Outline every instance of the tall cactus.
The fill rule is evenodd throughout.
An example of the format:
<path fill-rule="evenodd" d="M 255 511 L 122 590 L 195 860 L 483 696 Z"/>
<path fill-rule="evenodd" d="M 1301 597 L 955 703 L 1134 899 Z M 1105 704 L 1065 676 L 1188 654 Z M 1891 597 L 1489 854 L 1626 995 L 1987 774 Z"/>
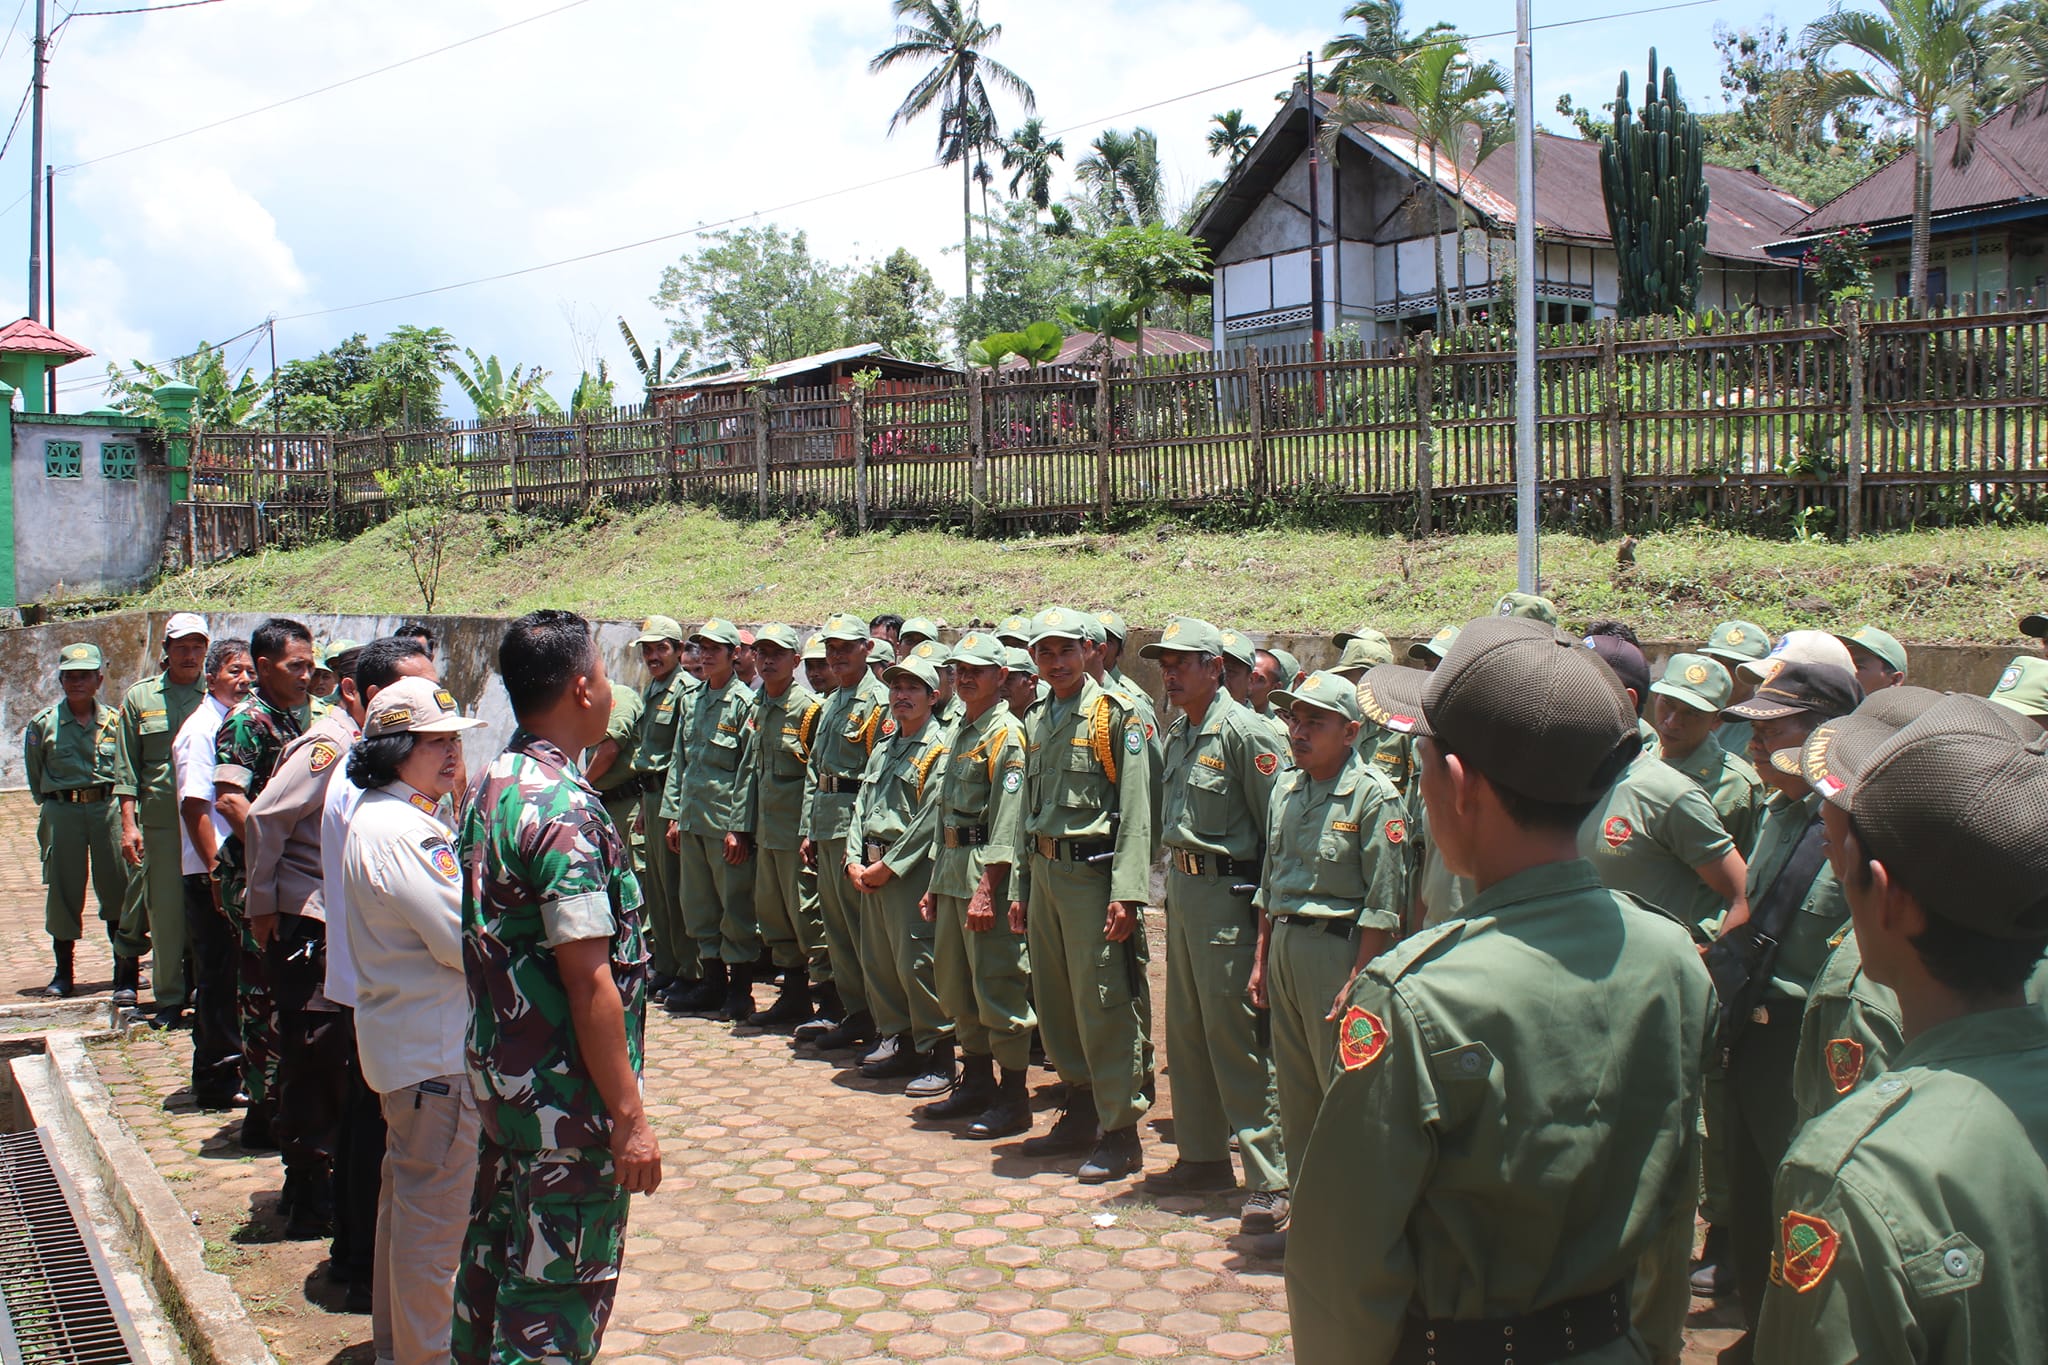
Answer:
<path fill-rule="evenodd" d="M 1665 67 L 1659 94 L 1656 50 L 1651 48 L 1644 104 L 1638 117 L 1630 108 L 1628 72 L 1621 72 L 1610 133 L 1601 136 L 1600 160 L 1605 207 L 1618 261 L 1621 316 L 1627 318 L 1691 312 L 1695 305 L 1706 244 L 1709 193 L 1704 171 L 1704 144 L 1700 121 L 1683 105 L 1673 71 Z"/>

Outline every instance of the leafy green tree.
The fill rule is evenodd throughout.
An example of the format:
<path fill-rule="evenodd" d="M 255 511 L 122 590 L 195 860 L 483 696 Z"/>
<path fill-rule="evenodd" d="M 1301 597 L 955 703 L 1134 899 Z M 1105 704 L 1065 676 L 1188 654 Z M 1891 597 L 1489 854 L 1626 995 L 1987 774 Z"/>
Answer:
<path fill-rule="evenodd" d="M 843 345 L 881 344 L 888 353 L 905 359 L 936 363 L 944 357 L 937 332 L 944 299 L 925 265 L 909 250 L 900 248 L 854 277 L 846 286 Z"/>
<path fill-rule="evenodd" d="M 268 386 L 246 367 L 238 376 L 230 374 L 223 349 L 204 342 L 192 353 L 162 367 L 134 360 L 126 370 L 112 363 L 108 364 L 109 405 L 135 417 L 156 420 L 162 416 L 153 391 L 164 384 L 181 381 L 200 390 L 192 410 L 195 421 L 210 429 L 229 429 L 251 425 L 268 398 Z"/>
<path fill-rule="evenodd" d="M 536 412 L 544 416 L 560 415 L 561 407 L 542 388 L 550 372 L 537 365 L 530 370 L 521 363 L 506 371 L 496 354 L 481 358 L 472 348 L 463 348 L 469 364 L 467 368 L 451 362 L 447 366 L 447 373 L 472 404 L 479 421 L 495 421 Z"/>
<path fill-rule="evenodd" d="M 1206 135 L 1206 145 L 1211 157 L 1227 157 L 1227 172 L 1234 173 L 1258 140 L 1261 132 L 1257 124 L 1247 121 L 1242 109 L 1232 109 L 1212 116 L 1211 126 Z"/>
<path fill-rule="evenodd" d="M 778 362 L 830 350 L 842 345 L 845 284 L 842 271 L 812 255 L 805 233 L 788 234 L 773 224 L 710 233 L 705 247 L 664 270 L 653 304 L 674 316 L 670 331 L 671 342 L 706 361 L 744 365 Z"/>
<path fill-rule="evenodd" d="M 985 24 L 980 17 L 979 0 L 892 0 L 892 11 L 898 22 L 893 43 L 869 61 L 870 74 L 880 74 L 900 65 L 925 68 L 890 118 L 890 133 L 936 108 L 939 114 L 938 157 L 942 165 L 961 165 L 966 297 L 971 300 L 974 290 L 975 263 L 972 230 L 972 162 L 981 148 L 976 131 L 998 128 L 987 86 L 991 82 L 1015 96 L 1029 113 L 1036 105 L 1031 87 L 1008 67 L 985 54 L 1002 37 L 1002 24 Z"/>
<path fill-rule="evenodd" d="M 1083 258 L 1084 240 L 1076 231 L 1060 231 L 1059 220 L 1068 214 L 1066 205 L 1054 204 L 1051 210 L 1055 225 L 1041 229 L 1026 202 L 1009 203 L 1004 214 L 992 222 L 992 239 L 982 262 L 984 289 L 970 299 L 955 300 L 949 321 L 956 336 L 971 338 L 999 332 L 1018 332 L 1038 321 L 1057 316 L 1061 307 L 1081 302 L 1088 286 L 1089 270 Z"/>
<path fill-rule="evenodd" d="M 455 351 L 455 342 L 443 329 L 401 326 L 373 349 L 360 332 L 311 358 L 289 361 L 280 367 L 277 380 L 277 425 L 292 431 L 358 431 L 433 425 L 442 419 L 441 373 Z"/>
<path fill-rule="evenodd" d="M 421 328 L 407 324 L 399 326 L 379 345 L 373 359 L 366 425 L 378 427 L 396 426 L 409 429 L 437 424 L 442 417 L 441 378 L 453 363 L 457 345 L 452 336 L 440 327 Z"/>
<path fill-rule="evenodd" d="M 1156 136 L 1151 130 L 1140 127 L 1127 132 L 1108 128 L 1091 143 L 1091 153 L 1075 165 L 1075 178 L 1084 187 L 1086 200 L 1104 226 L 1153 224 L 1163 221 L 1163 183 Z"/>
<path fill-rule="evenodd" d="M 1040 213 L 1050 208 L 1053 163 L 1064 158 L 1063 139 L 1046 137 L 1043 118 L 1033 117 L 1024 122 L 1002 146 L 1002 167 L 1013 172 L 1008 189 L 1012 198 L 1021 195 Z"/>
<path fill-rule="evenodd" d="M 616 406 L 615 387 L 606 363 L 600 358 L 596 372 L 584 371 L 580 376 L 569 405 L 571 414 L 579 417 L 608 411 Z"/>
<path fill-rule="evenodd" d="M 1157 223 L 1138 226 L 1128 225 L 1110 229 L 1090 245 L 1087 260 L 1100 278 L 1115 287 L 1134 308 L 1136 362 L 1142 367 L 1144 356 L 1144 326 L 1149 311 L 1164 294 L 1186 295 L 1208 289 L 1211 278 L 1207 249 L 1189 235 Z"/>
<path fill-rule="evenodd" d="M 1432 24 L 1418 36 L 1407 33 L 1402 0 L 1357 0 L 1345 9 L 1343 20 L 1358 26 L 1325 42 L 1321 55 L 1329 65 L 1324 80 L 1324 90 L 1385 99 L 1395 98 L 1395 92 L 1362 79 L 1360 69 L 1364 62 L 1399 62 L 1419 45 L 1456 37 L 1454 25 L 1441 21 Z"/>
<path fill-rule="evenodd" d="M 392 512 L 391 523 L 404 549 L 422 597 L 423 610 L 432 613 L 444 563 L 458 524 L 458 513 L 469 486 L 464 472 L 449 459 L 410 454 L 396 468 L 373 471 Z"/>

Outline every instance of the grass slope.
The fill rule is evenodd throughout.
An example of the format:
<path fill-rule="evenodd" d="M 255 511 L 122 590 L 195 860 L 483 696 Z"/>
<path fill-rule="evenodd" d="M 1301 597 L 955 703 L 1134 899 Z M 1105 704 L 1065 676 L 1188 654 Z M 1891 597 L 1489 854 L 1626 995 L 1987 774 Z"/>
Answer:
<path fill-rule="evenodd" d="M 437 611 L 507 615 L 549 605 L 617 619 L 662 613 L 813 623 L 839 608 L 935 615 L 957 625 L 1051 603 L 1116 607 L 1135 623 L 1154 624 L 1177 612 L 1258 630 L 1326 630 L 1365 620 L 1393 634 L 1417 634 L 1485 612 L 1515 578 L 1512 536 L 1472 535 L 1418 541 L 1313 531 L 1191 532 L 1167 520 L 1129 532 L 981 541 L 920 530 L 841 537 L 825 521 L 735 522 L 701 509 L 666 506 L 596 515 L 568 525 L 499 516 L 466 516 L 445 568 Z M 2048 607 L 2048 527 L 1932 530 L 1872 537 L 1852 545 L 1766 541 L 1701 529 L 1649 536 L 1637 543 L 1633 568 L 1618 566 L 1614 542 L 1548 534 L 1541 541 L 1543 583 L 1569 623 L 1612 615 L 1632 622 L 1646 638 L 1699 638 L 1718 620 L 1741 615 L 1775 632 L 1800 625 L 1876 622 L 1911 642 L 1992 642 L 2016 637 L 2016 616 Z M 356 539 L 239 559 L 166 580 L 144 599 L 148 606 L 398 613 L 419 608 L 420 596 L 394 528 L 383 526 Z"/>

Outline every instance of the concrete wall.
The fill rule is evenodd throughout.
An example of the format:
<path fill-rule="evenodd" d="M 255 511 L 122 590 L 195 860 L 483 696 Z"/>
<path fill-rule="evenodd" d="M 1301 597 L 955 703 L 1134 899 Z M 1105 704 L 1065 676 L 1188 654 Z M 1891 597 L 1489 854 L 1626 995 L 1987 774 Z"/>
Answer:
<path fill-rule="evenodd" d="M 102 445 L 110 441 L 140 447 L 137 429 L 80 424 L 47 424 L 16 417 L 14 427 L 13 472 L 16 596 L 22 602 L 132 591 L 151 582 L 160 561 L 169 508 L 167 470 L 138 463 L 134 480 L 107 479 L 102 472 Z M 54 478 L 45 473 L 46 446 L 51 440 L 79 442 L 81 455 L 78 478 Z"/>
<path fill-rule="evenodd" d="M 56 654 L 66 644 L 83 640 L 99 645 L 107 660 L 103 700 L 115 706 L 130 685 L 157 670 L 157 642 L 169 613 L 124 612 L 77 621 L 0 631 L 0 789 L 17 790 L 25 785 L 19 736 L 30 716 L 59 695 L 54 672 Z M 367 640 L 388 634 L 408 620 L 423 620 L 439 636 L 442 677 L 467 710 L 488 723 L 465 736 L 472 772 L 495 755 L 511 734 L 513 717 L 494 668 L 497 645 L 509 618 L 462 616 L 418 617 L 297 615 L 319 637 Z M 1913 681 L 1931 687 L 1986 695 L 2016 651 L 2012 646 L 1911 646 Z M 600 621 L 599 636 L 608 674 L 637 689 L 648 681 L 632 640 L 638 633 L 638 621 Z M 1250 632 L 1256 640 L 1289 649 L 1309 670 L 1334 663 L 1337 654 L 1327 635 Z M 1156 665 L 1139 657 L 1138 648 L 1159 638 L 1157 630 L 1136 630 L 1123 669 L 1156 698 L 1163 694 Z M 267 617 L 263 614 L 214 614 L 207 617 L 216 636 L 247 636 Z M 1647 644 L 1654 671 L 1669 654 L 1695 647 L 1697 642 L 1651 642 Z M 1397 653 L 1404 653 L 1409 639 L 1396 639 Z"/>

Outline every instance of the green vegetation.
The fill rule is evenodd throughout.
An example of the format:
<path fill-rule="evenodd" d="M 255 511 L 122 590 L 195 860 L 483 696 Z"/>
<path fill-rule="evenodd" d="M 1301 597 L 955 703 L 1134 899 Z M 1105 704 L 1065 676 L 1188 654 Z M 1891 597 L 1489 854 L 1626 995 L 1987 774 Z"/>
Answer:
<path fill-rule="evenodd" d="M 1419 635 L 1487 611 L 1514 579 L 1514 538 L 1503 534 L 1419 540 L 1300 530 L 1200 532 L 1165 517 L 1108 532 L 989 541 L 919 530 L 846 537 L 829 520 L 729 521 L 709 511 L 667 506 L 629 513 L 600 511 L 572 524 L 470 513 L 457 518 L 437 610 L 500 615 L 555 605 L 606 618 L 718 611 L 746 620 L 813 622 L 847 606 L 938 615 L 957 626 L 1052 602 L 1114 605 L 1136 622 L 1154 624 L 1182 612 L 1257 630 L 1328 630 L 1368 619 L 1394 634 Z M 1772 628 L 1874 621 L 1917 643 L 2009 639 L 2017 616 L 2048 602 L 2048 528 L 1984 527 L 1873 536 L 1852 544 L 1770 541 L 1696 529 L 1646 536 L 1635 543 L 1633 567 L 1620 566 L 1613 541 L 1553 534 L 1542 539 L 1543 580 L 1569 622 L 1610 615 L 1631 621 L 1646 638 L 1691 638 L 1736 613 Z M 355 540 L 241 559 L 167 580 L 144 600 L 151 607 L 393 613 L 413 608 L 419 592 L 397 526 L 382 526 Z"/>
<path fill-rule="evenodd" d="M 1700 121 L 1682 102 L 1674 73 L 1666 66 L 1659 90 L 1656 50 L 1652 47 L 1640 111 L 1631 113 L 1627 71 L 1622 71 L 1613 108 L 1613 128 L 1601 138 L 1600 164 L 1607 217 L 1619 261 L 1620 315 L 1624 319 L 1693 313 L 1706 243 L 1709 196 L 1703 161 L 1704 146 Z"/>

